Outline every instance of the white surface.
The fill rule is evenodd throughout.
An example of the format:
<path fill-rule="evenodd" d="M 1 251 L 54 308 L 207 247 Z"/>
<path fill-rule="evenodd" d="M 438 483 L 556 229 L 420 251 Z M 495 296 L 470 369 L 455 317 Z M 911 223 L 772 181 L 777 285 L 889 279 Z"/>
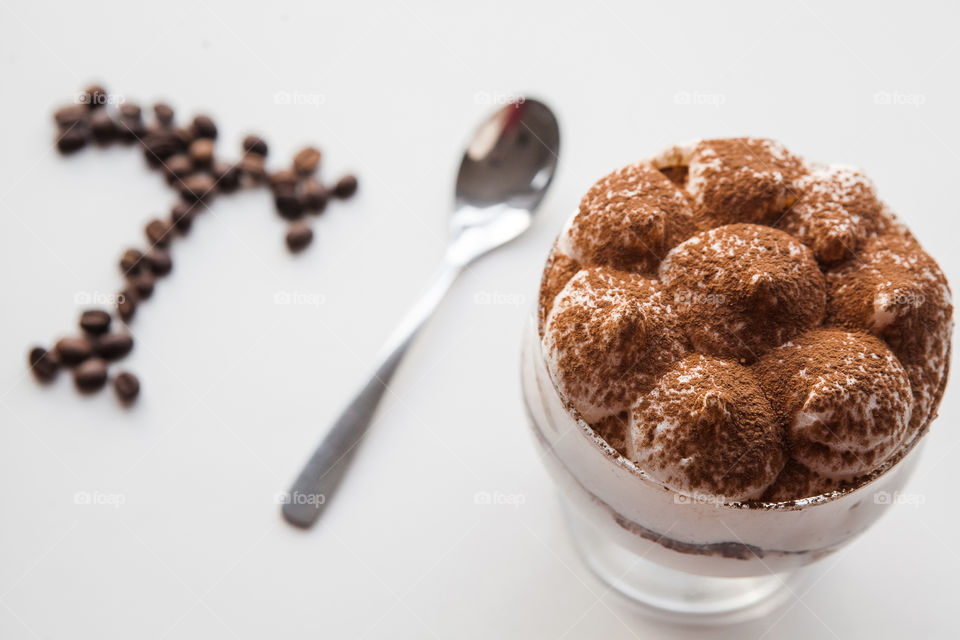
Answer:
<path fill-rule="evenodd" d="M 593 580 L 572 554 L 549 481 L 535 456 L 521 408 L 518 380 L 519 341 L 548 245 L 581 193 L 607 170 L 687 138 L 744 134 L 771 136 L 813 159 L 861 165 L 958 286 L 956 174 L 959 150 L 956 9 L 802 2 L 794 6 L 669 3 L 583 3 L 556 14 L 557 3 L 329 3 L 61 3 L 51 9 L 32 2 L 0 0 L 0 71 L 4 80 L 0 196 L 4 329 L 0 350 L 0 468 L 4 515 L 0 531 L 0 638 L 259 637 L 685 637 L 693 631 L 644 621 Z M 140 375 L 145 390 L 136 409 L 123 412 L 108 391 L 90 399 L 76 395 L 67 376 L 45 389 L 26 376 L 25 354 L 31 343 L 48 343 L 74 325 L 77 292 L 112 293 L 119 286 L 115 260 L 126 245 L 140 243 L 143 223 L 173 201 L 167 189 L 131 149 L 89 150 L 66 160 L 51 151 L 51 109 L 97 78 L 132 100 L 169 99 L 182 114 L 208 110 L 221 126 L 221 152 L 232 156 L 245 130 L 263 133 L 276 164 L 306 141 L 322 145 L 328 177 L 354 169 L 361 178 L 361 194 L 318 219 L 314 246 L 292 258 L 282 244 L 284 228 L 264 191 L 221 199 L 174 251 L 175 270 L 135 318 L 136 349 L 123 365 Z M 501 95 L 524 90 L 554 105 L 564 126 L 560 173 L 531 233 L 469 270 L 410 354 L 348 479 L 319 527 L 306 534 L 284 525 L 274 503 L 351 391 L 363 380 L 378 344 L 425 282 L 441 254 L 452 182 L 463 137 Z M 741 628 L 710 630 L 706 637 L 948 637 L 955 631 L 960 565 L 955 473 L 960 456 L 957 393 L 949 389 L 910 493 L 923 504 L 901 504 L 862 539 L 824 564 L 825 576 L 781 614 Z M 274 304 L 277 291 L 322 295 L 320 306 Z M 474 504 L 480 491 L 522 496 L 520 506 Z M 121 497 L 121 506 L 74 504 L 77 492 Z M 300 96 L 299 104 L 277 104 L 277 92 Z"/>

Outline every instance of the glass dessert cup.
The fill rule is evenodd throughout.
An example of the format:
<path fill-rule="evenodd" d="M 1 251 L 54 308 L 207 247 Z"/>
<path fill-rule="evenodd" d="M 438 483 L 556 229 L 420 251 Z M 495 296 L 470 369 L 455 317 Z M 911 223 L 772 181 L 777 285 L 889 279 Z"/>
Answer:
<path fill-rule="evenodd" d="M 872 525 L 885 511 L 910 477 L 922 448 L 917 446 L 925 429 L 894 458 L 853 489 L 793 501 L 774 503 L 725 503 L 708 495 L 685 496 L 647 477 L 634 463 L 617 453 L 585 423 L 567 409 L 546 369 L 535 319 L 530 322 L 524 337 L 521 367 L 523 395 L 538 450 L 561 495 L 574 543 L 587 566 L 606 584 L 651 614 L 686 622 L 734 622 L 762 615 L 791 600 L 805 573 L 802 568 L 835 552 Z"/>

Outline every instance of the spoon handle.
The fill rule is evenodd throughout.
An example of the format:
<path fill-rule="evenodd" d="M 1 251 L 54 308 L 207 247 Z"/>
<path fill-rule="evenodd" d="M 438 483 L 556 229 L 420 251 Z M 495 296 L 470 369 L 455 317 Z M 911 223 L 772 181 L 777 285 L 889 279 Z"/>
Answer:
<path fill-rule="evenodd" d="M 374 373 L 346 407 L 305 465 L 286 496 L 282 508 L 283 515 L 289 523 L 302 528 L 309 528 L 315 523 L 345 474 L 356 448 L 372 422 L 376 409 L 386 390 L 388 383 L 413 340 L 439 303 L 461 270 L 459 266 L 447 264 L 430 287 L 410 310 L 381 349 L 379 362 Z"/>

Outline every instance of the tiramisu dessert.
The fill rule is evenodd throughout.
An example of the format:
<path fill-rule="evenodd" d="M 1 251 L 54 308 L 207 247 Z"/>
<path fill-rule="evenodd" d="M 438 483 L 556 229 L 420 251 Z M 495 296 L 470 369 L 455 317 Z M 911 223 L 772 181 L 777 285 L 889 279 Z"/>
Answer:
<path fill-rule="evenodd" d="M 913 465 L 915 446 L 935 416 L 947 377 L 952 321 L 951 294 L 941 269 L 878 197 L 871 181 L 855 167 L 808 163 L 770 139 L 737 138 L 694 142 L 614 171 L 592 186 L 555 242 L 545 267 L 536 318 L 524 345 L 524 387 L 533 425 L 549 467 L 576 511 L 621 544 L 669 567 L 716 577 L 760 575 L 805 564 L 834 550 L 871 525 L 889 501 L 874 499 L 879 492 L 896 493 Z"/>

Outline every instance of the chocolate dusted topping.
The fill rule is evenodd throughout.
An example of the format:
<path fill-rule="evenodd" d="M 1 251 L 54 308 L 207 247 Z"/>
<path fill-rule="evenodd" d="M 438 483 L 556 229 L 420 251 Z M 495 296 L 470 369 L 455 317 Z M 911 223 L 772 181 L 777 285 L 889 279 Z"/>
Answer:
<path fill-rule="evenodd" d="M 546 262 L 542 277 L 539 293 L 538 314 L 538 326 L 539 336 L 543 337 L 547 317 L 552 309 L 554 299 L 567 283 L 580 269 L 580 264 L 561 251 L 555 242 Z"/>
<path fill-rule="evenodd" d="M 626 410 L 617 414 L 604 417 L 594 422 L 592 425 L 593 430 L 601 437 L 615 450 L 621 455 L 628 456 L 626 437 L 629 426 L 629 414 Z"/>
<path fill-rule="evenodd" d="M 758 363 L 756 368 L 768 397 L 780 413 L 786 432 L 792 457 L 820 475 L 835 480 L 845 480 L 868 472 L 888 459 L 904 443 L 913 403 L 909 379 L 901 364 L 883 342 L 868 334 L 829 328 L 814 329 L 773 350 Z"/>
<path fill-rule="evenodd" d="M 765 502 L 782 502 L 816 496 L 843 488 L 844 484 L 823 477 L 809 469 L 795 459 L 790 458 L 783 469 L 774 482 L 762 495 L 761 500 Z"/>
<path fill-rule="evenodd" d="M 628 455 L 650 476 L 675 490 L 688 495 L 707 494 L 723 497 L 725 501 L 739 501 L 757 498 L 772 484 L 781 471 L 787 459 L 780 429 L 773 410 L 751 370 L 736 363 L 701 355 L 691 355 L 677 363 L 645 394 L 631 407 L 627 441 Z"/>
<path fill-rule="evenodd" d="M 636 163 L 615 171 L 598 181 L 582 199 L 579 210 L 568 230 L 571 256 L 580 262 L 589 265 L 600 264 L 637 272 L 653 272 L 670 248 L 691 235 L 695 230 L 693 211 L 685 194 L 674 185 L 666 176 L 647 163 Z"/>
<path fill-rule="evenodd" d="M 805 173 L 803 162 L 780 144 L 772 140 L 752 138 L 731 138 L 698 142 L 694 148 L 689 160 L 689 172 L 686 188 L 699 208 L 699 214 L 707 219 L 707 227 L 736 222 L 770 223 L 778 219 L 798 198 L 793 182 Z"/>
<path fill-rule="evenodd" d="M 752 362 L 764 352 L 806 329 L 820 324 L 824 315 L 826 300 L 824 279 L 809 250 L 788 234 L 765 226 L 748 224 L 731 224 L 700 233 L 673 249 L 660 266 L 660 277 L 672 296 L 688 335 L 695 348 L 702 353 Z"/>
<path fill-rule="evenodd" d="M 603 267 L 580 270 L 556 297 L 553 308 L 547 320 L 544 343 L 548 369 L 563 395 L 589 421 L 626 410 L 638 395 L 653 385 L 660 373 L 689 351 L 677 325 L 678 319 L 655 281 L 641 276 Z"/>

